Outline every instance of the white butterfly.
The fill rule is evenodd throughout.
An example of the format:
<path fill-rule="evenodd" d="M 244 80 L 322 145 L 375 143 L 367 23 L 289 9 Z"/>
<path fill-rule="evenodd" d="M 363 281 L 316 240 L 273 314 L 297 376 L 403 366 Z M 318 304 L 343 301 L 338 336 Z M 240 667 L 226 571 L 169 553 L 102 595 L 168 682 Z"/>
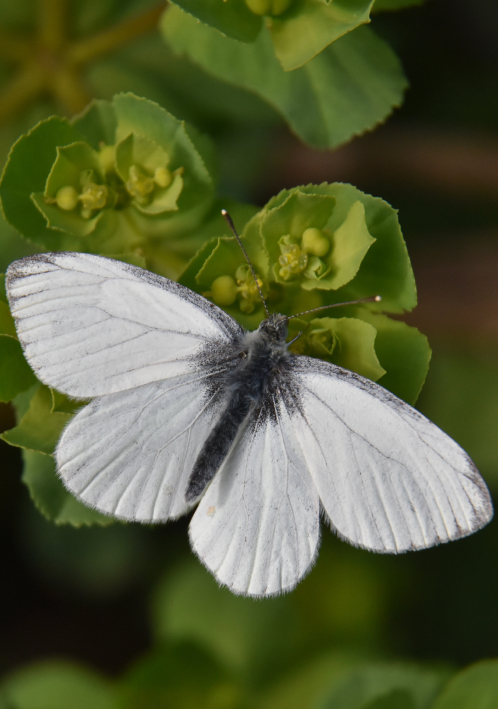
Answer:
<path fill-rule="evenodd" d="M 64 484 L 80 501 L 116 518 L 144 522 L 161 522 L 184 515 L 201 499 L 190 523 L 190 539 L 194 551 L 219 582 L 239 594 L 262 597 L 291 590 L 309 570 L 318 552 L 320 511 L 338 535 L 357 546 L 378 552 L 397 553 L 431 546 L 468 535 L 486 524 L 493 516 L 489 492 L 469 457 L 455 442 L 413 408 L 370 380 L 321 360 L 289 354 L 285 341 L 287 318 L 274 314 L 249 334 L 217 306 L 175 282 L 121 262 L 83 253 L 48 253 L 25 258 L 10 265 L 7 281 L 10 303 L 26 358 L 42 382 L 76 399 L 93 398 L 66 427 L 56 450 L 57 470 Z"/>

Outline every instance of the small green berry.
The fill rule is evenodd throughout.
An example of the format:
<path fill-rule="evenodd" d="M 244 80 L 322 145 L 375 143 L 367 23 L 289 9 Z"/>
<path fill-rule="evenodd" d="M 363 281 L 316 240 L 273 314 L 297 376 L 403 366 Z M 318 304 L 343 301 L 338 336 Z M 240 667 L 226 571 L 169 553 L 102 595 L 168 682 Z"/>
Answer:
<path fill-rule="evenodd" d="M 318 257 L 322 257 L 330 250 L 330 242 L 320 229 L 311 227 L 305 230 L 302 237 L 301 247 L 303 251 Z"/>
<path fill-rule="evenodd" d="M 235 301 L 237 297 L 237 287 L 233 278 L 228 275 L 217 277 L 211 286 L 211 298 L 217 305 L 224 306 L 232 305 Z"/>
<path fill-rule="evenodd" d="M 141 201 L 146 197 L 154 190 L 155 184 L 154 180 L 143 173 L 139 167 L 133 164 L 129 169 L 129 179 L 126 184 L 126 189 L 131 196 Z"/>
<path fill-rule="evenodd" d="M 57 206 L 65 211 L 69 211 L 73 210 L 77 206 L 79 197 L 77 190 L 71 186 L 65 186 L 60 188 L 57 192 L 55 199 Z"/>

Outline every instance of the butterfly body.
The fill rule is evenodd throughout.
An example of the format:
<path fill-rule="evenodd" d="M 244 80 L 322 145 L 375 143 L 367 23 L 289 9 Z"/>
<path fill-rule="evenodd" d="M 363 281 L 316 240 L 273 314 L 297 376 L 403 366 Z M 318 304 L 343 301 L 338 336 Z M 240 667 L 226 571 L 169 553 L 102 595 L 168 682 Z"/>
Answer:
<path fill-rule="evenodd" d="M 192 502 L 200 496 L 221 465 L 235 439 L 240 427 L 250 412 L 260 407 L 275 392 L 276 388 L 283 385 L 281 379 L 290 369 L 290 360 L 292 356 L 287 350 L 287 320 L 283 315 L 275 314 L 262 322 L 256 331 L 244 333 L 238 342 L 235 342 L 233 348 L 239 355 L 236 365 L 221 376 L 219 382 L 220 389 L 224 391 L 224 408 L 218 421 L 206 440 L 193 469 L 186 492 L 186 502 Z"/>
<path fill-rule="evenodd" d="M 55 452 L 58 473 L 65 487 L 84 503 L 119 519 L 149 523 L 175 519 L 196 507 L 188 530 L 193 550 L 219 581 L 237 594 L 265 597 L 291 590 L 310 569 L 318 551 L 321 514 L 337 534 L 354 545 L 385 554 L 426 548 L 466 536 L 487 524 L 494 514 L 488 489 L 468 455 L 452 439 L 412 407 L 365 377 L 320 360 L 289 354 L 286 342 L 286 317 L 272 315 L 250 334 L 216 305 L 179 284 L 130 265 L 94 255 L 75 253 L 50 253 L 27 257 L 11 265 L 6 276 L 9 301 L 26 358 L 42 382 L 76 399 L 91 399 L 66 426 Z"/>

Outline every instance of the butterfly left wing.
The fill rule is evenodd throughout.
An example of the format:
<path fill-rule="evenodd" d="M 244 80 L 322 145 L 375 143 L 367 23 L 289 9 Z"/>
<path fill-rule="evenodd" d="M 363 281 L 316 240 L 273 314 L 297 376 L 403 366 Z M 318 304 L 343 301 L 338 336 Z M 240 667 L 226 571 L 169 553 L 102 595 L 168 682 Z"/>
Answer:
<path fill-rule="evenodd" d="M 289 412 L 281 396 L 268 396 L 260 408 L 249 415 L 242 427 L 228 455 L 200 502 L 190 524 L 190 541 L 195 552 L 220 583 L 229 587 L 233 593 L 259 597 L 273 595 L 292 589 L 311 567 L 317 551 L 319 540 L 319 499 L 301 452 L 290 435 Z"/>
<path fill-rule="evenodd" d="M 291 418 L 292 435 L 301 449 L 325 510 L 338 534 L 353 544 L 373 551 L 395 553 L 424 548 L 469 535 L 489 522 L 493 513 L 489 492 L 471 460 L 455 441 L 413 408 L 370 380 L 325 362 L 307 357 L 295 357 L 293 371 L 297 385 L 296 405 L 301 414 Z"/>
<path fill-rule="evenodd" d="M 221 374 L 219 369 L 207 370 L 201 375 L 193 374 L 148 384 L 125 391 L 96 398 L 73 418 L 63 432 L 56 451 L 57 470 L 66 488 L 84 503 L 106 514 L 131 521 L 156 522 L 175 518 L 183 514 L 192 506 L 186 503 L 185 494 L 190 473 L 205 440 L 219 416 L 224 388 L 217 377 Z"/>
<path fill-rule="evenodd" d="M 16 322 L 16 329 L 27 360 L 41 381 L 72 397 L 83 399 L 109 394 L 196 371 L 203 371 L 207 359 L 223 359 L 228 349 L 241 337 L 243 330 L 232 318 L 214 304 L 180 284 L 126 263 L 91 254 L 72 252 L 58 252 L 30 256 L 15 262 L 8 269 L 6 282 L 11 310 Z"/>

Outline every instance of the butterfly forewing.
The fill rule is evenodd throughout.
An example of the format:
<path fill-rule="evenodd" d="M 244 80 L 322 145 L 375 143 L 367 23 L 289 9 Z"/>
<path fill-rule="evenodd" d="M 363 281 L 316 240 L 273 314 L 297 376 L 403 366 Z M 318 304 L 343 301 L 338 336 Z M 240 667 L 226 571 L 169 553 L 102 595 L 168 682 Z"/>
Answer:
<path fill-rule="evenodd" d="M 204 358 L 201 353 L 222 357 L 224 347 L 239 337 L 242 331 L 235 321 L 216 306 L 177 283 L 124 263 L 88 254 L 70 253 L 54 253 L 30 257 L 17 261 L 8 270 L 7 283 L 11 309 L 16 321 L 17 332 L 28 361 L 43 382 L 75 398 L 91 398 L 202 370 Z"/>
<path fill-rule="evenodd" d="M 305 455 L 307 466 L 318 490 L 323 507 L 338 533 L 353 544 L 375 551 L 393 553 L 428 547 L 470 534 L 486 524 L 493 515 L 489 492 L 469 457 L 452 439 L 410 406 L 369 380 L 330 364 L 306 357 L 298 357 L 294 363 L 294 374 L 299 382 L 302 419 L 292 418 L 293 432 Z"/>

